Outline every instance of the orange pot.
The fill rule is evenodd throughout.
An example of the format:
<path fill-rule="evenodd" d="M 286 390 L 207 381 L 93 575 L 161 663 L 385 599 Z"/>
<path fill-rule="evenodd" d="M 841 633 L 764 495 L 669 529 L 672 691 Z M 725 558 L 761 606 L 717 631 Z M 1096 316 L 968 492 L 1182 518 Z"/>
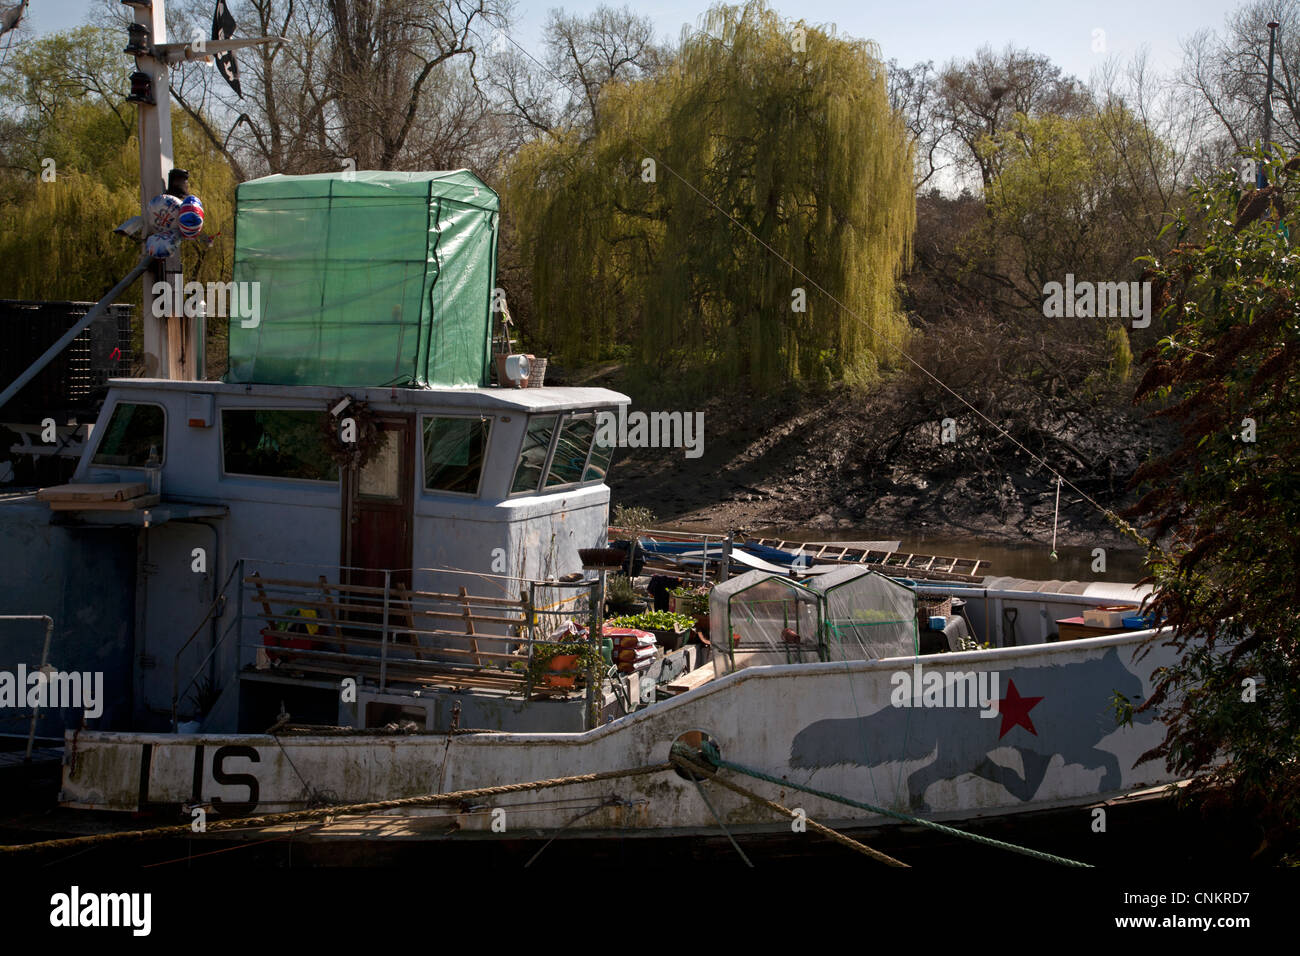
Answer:
<path fill-rule="evenodd" d="M 574 669 L 579 659 L 579 655 L 555 655 L 548 664 L 549 671 L 570 671 Z M 554 674 L 548 673 L 543 676 L 544 683 L 549 686 L 565 688 L 574 687 L 576 675 Z"/>

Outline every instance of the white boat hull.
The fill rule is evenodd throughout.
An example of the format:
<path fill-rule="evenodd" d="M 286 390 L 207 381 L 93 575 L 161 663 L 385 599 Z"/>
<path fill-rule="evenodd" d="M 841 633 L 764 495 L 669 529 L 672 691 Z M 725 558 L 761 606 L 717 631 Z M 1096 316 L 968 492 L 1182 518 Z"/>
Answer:
<path fill-rule="evenodd" d="M 1165 728 L 1149 715 L 1138 715 L 1131 726 L 1118 726 L 1110 698 L 1117 691 L 1136 701 L 1150 693 L 1149 675 L 1171 652 L 1156 644 L 1139 664 L 1131 658 L 1150 631 L 1075 641 L 913 658 L 748 668 L 590 732 L 578 734 L 472 734 L 387 736 L 162 735 L 97 732 L 68 733 L 61 801 L 68 807 L 131 811 L 206 804 L 219 816 L 301 809 L 315 799 L 343 805 L 473 789 L 666 763 L 673 740 L 687 731 L 703 731 L 716 741 L 724 759 L 857 801 L 937 820 L 960 820 L 1096 802 L 1173 781 L 1161 763 L 1137 759 L 1162 739 Z M 602 836 L 644 830 L 670 835 L 717 830 L 718 823 L 691 781 L 671 771 L 499 796 L 470 807 L 422 808 L 417 813 L 454 817 L 462 831 L 537 833 L 569 826 L 568 832 Z M 900 688 L 919 662 L 926 673 L 984 673 L 1000 702 L 996 715 L 981 716 L 978 701 L 951 706 L 899 706 Z M 891 821 L 877 814 L 725 771 L 730 779 L 820 821 L 871 826 Z M 709 800 L 730 829 L 770 829 L 774 813 L 728 790 L 707 784 Z"/>

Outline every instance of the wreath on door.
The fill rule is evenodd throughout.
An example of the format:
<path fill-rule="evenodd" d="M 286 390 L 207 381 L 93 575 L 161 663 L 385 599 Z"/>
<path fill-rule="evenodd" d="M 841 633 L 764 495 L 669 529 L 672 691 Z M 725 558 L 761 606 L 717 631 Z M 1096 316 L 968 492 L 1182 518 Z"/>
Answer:
<path fill-rule="evenodd" d="M 350 403 L 336 417 L 334 410 L 338 404 L 337 400 L 330 403 L 322 418 L 322 429 L 328 454 L 332 460 L 343 468 L 354 462 L 360 469 L 375 459 L 381 447 L 382 430 L 379 417 L 366 402 L 358 401 L 346 396 Z M 349 432 L 348 437 L 355 440 L 345 441 L 345 429 Z M 345 428 L 350 420 L 352 424 L 350 429 Z"/>

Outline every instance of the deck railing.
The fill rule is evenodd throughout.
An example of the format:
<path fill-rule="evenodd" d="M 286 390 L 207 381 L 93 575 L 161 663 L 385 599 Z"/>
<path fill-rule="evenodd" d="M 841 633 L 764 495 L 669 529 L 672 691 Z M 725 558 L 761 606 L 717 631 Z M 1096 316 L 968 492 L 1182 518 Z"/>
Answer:
<path fill-rule="evenodd" d="M 447 585 L 459 572 L 437 570 L 348 572 L 354 569 L 323 568 L 239 559 L 206 616 L 177 653 L 173 665 L 173 728 L 177 727 L 182 702 L 195 686 L 202 688 L 206 673 L 274 670 L 308 678 L 364 677 L 382 693 L 394 687 L 440 686 L 505 690 L 531 700 L 536 695 L 568 695 L 575 689 L 533 684 L 530 667 L 535 645 L 544 642 L 567 617 L 585 623 L 598 581 L 582 580 L 567 583 L 511 580 L 512 597 L 495 577 L 500 596 L 470 592 L 490 576 L 463 574 L 468 583 Z M 219 616 L 229 603 L 237 609 L 184 684 L 182 658 L 213 616 Z M 234 653 L 221 656 L 231 634 L 239 635 Z M 588 676 L 580 672 L 556 671 L 559 676 Z M 212 687 L 212 699 L 230 685 Z M 581 689 L 590 697 L 590 678 Z M 416 588 L 423 578 L 434 583 Z M 379 583 L 353 583 L 350 578 Z M 221 659 L 229 666 L 212 666 Z"/>

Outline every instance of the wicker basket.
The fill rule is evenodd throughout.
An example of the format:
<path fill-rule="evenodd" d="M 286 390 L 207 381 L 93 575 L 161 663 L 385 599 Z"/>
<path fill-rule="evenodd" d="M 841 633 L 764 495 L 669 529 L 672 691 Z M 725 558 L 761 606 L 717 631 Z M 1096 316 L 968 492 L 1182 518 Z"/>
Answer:
<path fill-rule="evenodd" d="M 931 616 L 940 616 L 946 618 L 951 616 L 953 604 L 951 596 L 938 594 L 917 594 L 917 618 L 919 623 L 926 624 Z"/>
<path fill-rule="evenodd" d="M 530 361 L 530 372 L 524 387 L 543 387 L 544 381 L 547 366 L 547 359 L 543 358 L 536 358 Z"/>

